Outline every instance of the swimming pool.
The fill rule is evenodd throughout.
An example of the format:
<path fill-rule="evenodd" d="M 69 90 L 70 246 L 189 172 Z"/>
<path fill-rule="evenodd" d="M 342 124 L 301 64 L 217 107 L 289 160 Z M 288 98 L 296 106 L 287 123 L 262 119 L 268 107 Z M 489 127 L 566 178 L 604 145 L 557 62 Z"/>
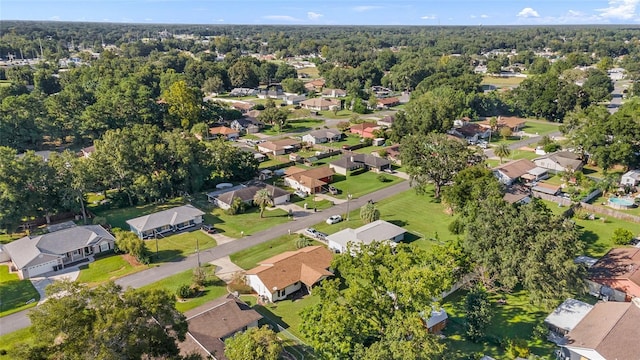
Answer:
<path fill-rule="evenodd" d="M 618 209 L 628 209 L 633 207 L 635 202 L 631 199 L 619 198 L 615 197 L 611 197 L 608 201 L 610 207 Z"/>

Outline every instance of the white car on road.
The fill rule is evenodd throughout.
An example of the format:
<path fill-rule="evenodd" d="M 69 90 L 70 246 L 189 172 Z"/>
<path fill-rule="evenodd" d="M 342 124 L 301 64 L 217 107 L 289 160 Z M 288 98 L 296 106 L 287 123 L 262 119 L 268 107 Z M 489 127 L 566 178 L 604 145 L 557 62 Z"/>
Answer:
<path fill-rule="evenodd" d="M 334 224 L 339 222 L 342 221 L 342 217 L 339 215 L 334 215 L 327 218 L 326 223 L 329 224 Z"/>

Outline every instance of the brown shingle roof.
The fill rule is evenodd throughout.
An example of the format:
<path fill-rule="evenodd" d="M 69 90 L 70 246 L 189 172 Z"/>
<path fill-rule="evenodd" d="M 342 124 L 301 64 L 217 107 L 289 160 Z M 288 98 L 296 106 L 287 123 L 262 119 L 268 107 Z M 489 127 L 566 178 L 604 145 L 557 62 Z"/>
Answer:
<path fill-rule="evenodd" d="M 497 119 L 497 126 L 502 127 L 506 126 L 512 129 L 516 128 L 520 128 L 526 124 L 526 119 L 515 117 L 507 117 L 499 116 Z M 488 119 L 478 123 L 479 125 L 490 128 L 490 119 Z"/>
<path fill-rule="evenodd" d="M 574 329 L 567 334 L 568 342 L 565 346 L 586 349 L 594 349 L 603 357 L 607 359 L 637 359 L 640 352 L 640 343 L 638 339 L 638 324 L 640 324 L 640 308 L 634 302 L 602 302 L 596 304 L 592 310 L 578 323 Z"/>
<path fill-rule="evenodd" d="M 520 177 L 525 174 L 529 171 L 537 167 L 532 161 L 525 159 L 519 159 L 521 160 L 516 160 L 500 166 L 496 167 L 495 170 L 499 170 L 510 178 L 515 179 Z"/>
<path fill-rule="evenodd" d="M 272 151 L 280 150 L 289 146 L 299 145 L 301 143 L 297 140 L 291 139 L 286 138 L 284 139 L 277 140 L 271 141 L 267 141 L 260 144 L 258 146 Z"/>
<path fill-rule="evenodd" d="M 377 103 L 383 105 L 390 105 L 397 104 L 399 103 L 399 99 L 396 97 L 391 97 L 387 98 L 381 98 L 377 100 Z"/>
<path fill-rule="evenodd" d="M 312 286 L 325 277 L 334 275 L 327 270 L 330 266 L 333 256 L 332 252 L 322 246 L 311 246 L 295 251 L 289 251 L 265 260 L 261 262 L 259 266 L 248 271 L 247 275 L 257 275 L 267 289 L 283 289 L 299 281 L 308 286 Z"/>
<path fill-rule="evenodd" d="M 213 127 L 209 129 L 209 133 L 212 135 L 223 135 L 235 134 L 239 133 L 235 130 L 228 127 L 222 126 L 218 126 L 220 127 Z"/>
<path fill-rule="evenodd" d="M 294 173 L 287 175 L 297 180 L 303 177 L 307 177 L 311 179 L 317 179 L 315 180 L 326 178 L 334 175 L 335 171 L 327 166 L 319 167 L 303 171 L 290 170 Z M 289 171 L 290 168 L 286 170 Z"/>
<path fill-rule="evenodd" d="M 610 250 L 607 254 L 597 261 L 589 270 L 589 278 L 596 282 L 619 290 L 633 296 L 640 297 L 640 248 L 615 248 Z"/>

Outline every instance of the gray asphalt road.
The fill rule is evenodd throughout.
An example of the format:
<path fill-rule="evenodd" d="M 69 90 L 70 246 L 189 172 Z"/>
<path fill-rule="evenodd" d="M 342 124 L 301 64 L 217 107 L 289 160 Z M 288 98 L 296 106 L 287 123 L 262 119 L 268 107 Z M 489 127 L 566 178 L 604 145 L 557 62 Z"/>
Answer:
<path fill-rule="evenodd" d="M 406 190 L 410 188 L 408 180 L 380 190 L 362 197 L 353 199 L 348 204 L 344 203 L 334 206 L 329 209 L 310 214 L 306 216 L 299 217 L 294 220 L 255 234 L 250 234 L 243 238 L 200 252 L 200 262 L 210 262 L 214 260 L 254 246 L 286 234 L 290 231 L 294 232 L 314 225 L 325 220 L 328 216 L 340 214 L 345 215 L 348 205 L 350 210 L 357 209 L 370 200 L 376 202 Z M 174 262 L 163 264 L 119 279 L 115 282 L 124 287 L 138 288 L 165 278 L 179 272 L 194 268 L 197 264 L 197 255 L 194 254 Z M 0 336 L 9 333 L 22 329 L 30 325 L 26 310 L 0 318 Z"/>
<path fill-rule="evenodd" d="M 514 143 L 510 144 L 509 147 L 511 150 L 515 150 L 521 147 L 531 145 L 539 142 L 542 136 L 536 136 L 534 137 L 530 137 Z M 484 154 L 489 158 L 496 157 L 492 148 L 484 150 Z M 549 138 L 560 136 L 562 132 L 559 131 L 548 134 Z"/>

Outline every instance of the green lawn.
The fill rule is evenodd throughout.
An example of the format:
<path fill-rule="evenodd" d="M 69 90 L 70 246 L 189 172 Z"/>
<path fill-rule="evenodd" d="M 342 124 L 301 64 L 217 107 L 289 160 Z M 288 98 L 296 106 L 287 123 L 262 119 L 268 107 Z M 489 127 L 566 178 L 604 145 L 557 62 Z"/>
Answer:
<path fill-rule="evenodd" d="M 448 230 L 448 225 L 455 218 L 446 214 L 444 206 L 434 200 L 431 194 L 423 195 L 417 195 L 414 190 L 408 190 L 376 203 L 381 215 L 381 219 L 395 224 L 408 230 L 409 234 L 405 235 L 405 239 L 419 247 L 427 249 L 438 243 L 442 243 L 456 239 Z M 316 230 L 331 234 L 348 227 L 355 228 L 364 225 L 359 216 L 359 209 L 354 209 L 350 214 L 350 220 L 330 225 L 323 222 L 315 225 Z"/>
<path fill-rule="evenodd" d="M 186 202 L 181 198 L 179 197 L 162 204 L 153 204 L 117 209 L 100 211 L 96 211 L 96 215 L 99 216 L 106 217 L 108 223 L 115 227 L 128 230 L 129 226 L 126 224 L 126 220 L 153 213 L 182 205 Z"/>
<path fill-rule="evenodd" d="M 309 67 L 305 68 L 299 69 L 297 71 L 299 74 L 302 73 L 306 74 L 312 79 L 318 78 L 319 76 L 319 72 L 317 68 L 318 67 Z"/>
<path fill-rule="evenodd" d="M 334 148 L 338 148 L 339 149 L 343 147 L 341 146 L 347 145 L 351 146 L 355 145 L 360 144 L 362 138 L 358 136 L 352 135 L 347 135 L 340 141 L 328 143 L 323 145 Z"/>
<path fill-rule="evenodd" d="M 6 244 L 13 241 L 21 238 L 27 235 L 24 233 L 12 233 L 10 234 L 0 234 L 0 244 Z"/>
<path fill-rule="evenodd" d="M 532 151 L 518 150 L 513 150 L 512 149 L 511 154 L 508 158 L 508 160 L 514 160 L 525 159 L 532 160 L 541 156 Z"/>
<path fill-rule="evenodd" d="M 200 230 L 194 230 L 192 231 L 168 236 L 157 240 L 153 239 L 145 240 L 145 246 L 152 255 L 153 264 L 158 263 L 175 261 L 195 253 L 197 245 L 202 250 L 208 249 L 216 246 L 216 241 L 210 236 Z"/>
<path fill-rule="evenodd" d="M 279 165 L 284 163 L 289 162 L 287 158 L 287 161 L 283 161 L 283 158 L 279 156 L 276 157 L 273 157 L 268 160 L 264 161 L 259 164 L 259 169 L 262 169 L 277 165 Z"/>
<path fill-rule="evenodd" d="M 297 250 L 295 243 L 299 235 L 297 234 L 290 235 L 285 235 L 255 246 L 230 255 L 230 259 L 237 265 L 246 270 L 256 267 L 259 262 L 284 252 Z M 321 245 L 319 242 L 313 241 L 313 245 Z"/>
<path fill-rule="evenodd" d="M 405 180 L 389 174 L 383 173 L 388 180 L 387 182 L 382 182 L 378 180 L 378 174 L 370 171 L 361 174 L 350 176 L 338 175 L 334 175 L 334 181 L 330 184 L 342 191 L 338 194 L 332 196 L 342 199 L 347 199 L 347 194 L 351 194 L 354 198 L 357 198 L 370 193 L 395 184 Z"/>
<path fill-rule="evenodd" d="M 271 321 L 279 324 L 297 337 L 304 341 L 304 337 L 300 334 L 299 327 L 301 323 L 301 319 L 299 314 L 301 310 L 307 307 L 318 303 L 320 299 L 318 296 L 308 295 L 306 297 L 292 301 L 293 300 L 285 300 L 264 306 L 256 305 L 253 308 Z"/>
<path fill-rule="evenodd" d="M 36 339 L 36 335 L 31 332 L 31 328 L 28 327 L 23 329 L 10 333 L 0 336 L 0 350 L 4 350 L 9 351 L 15 346 L 21 344 L 28 344 L 30 345 L 34 343 Z M 2 355 L 2 352 L 0 352 L 0 360 L 12 360 L 16 359 L 9 354 Z"/>
<path fill-rule="evenodd" d="M 270 126 L 266 126 L 262 133 L 266 135 L 273 136 L 288 133 L 301 133 L 311 131 L 317 128 L 321 128 L 325 125 L 325 121 L 320 119 L 301 119 L 297 120 L 289 120 L 286 127 L 280 131 L 274 131 Z"/>
<path fill-rule="evenodd" d="M 496 301 L 502 296 L 497 294 L 490 295 L 493 316 L 491 322 L 486 331 L 487 335 L 495 340 L 491 342 L 476 343 L 466 340 L 464 333 L 464 324 L 465 318 L 464 309 L 465 291 L 460 290 L 444 299 L 443 305 L 449 316 L 449 322 L 443 333 L 446 337 L 446 343 L 452 359 L 468 359 L 472 353 L 484 354 L 499 358 L 505 358 L 504 350 L 494 342 L 499 339 L 513 339 L 518 338 L 526 340 L 532 353 L 550 359 L 555 348 L 554 344 L 545 340 L 535 338 L 532 333 L 535 326 L 543 323 L 544 318 L 548 315 L 547 311 L 530 304 L 526 291 L 516 291 L 505 296 L 507 303 L 501 306 Z"/>
<path fill-rule="evenodd" d="M 211 280 L 209 285 L 205 287 L 200 295 L 194 298 L 185 300 L 176 300 L 176 307 L 178 311 L 185 312 L 204 304 L 207 302 L 225 295 L 228 293 L 226 285 L 223 281 L 211 274 Z M 176 274 L 161 280 L 145 286 L 141 288 L 147 290 L 164 289 L 175 295 L 180 286 L 192 283 L 193 269 L 191 269 Z M 216 267 L 208 266 L 206 271 L 214 271 Z"/>
<path fill-rule="evenodd" d="M 305 198 L 301 198 L 295 195 L 291 195 L 291 203 L 297 204 L 299 206 L 304 207 L 305 202 L 307 204 L 307 208 L 311 209 L 315 206 L 316 209 L 321 210 L 327 209 L 335 205 L 331 201 L 323 199 L 316 196 L 315 203 L 311 196 Z"/>
<path fill-rule="evenodd" d="M 270 228 L 277 225 L 288 222 L 288 213 L 280 209 L 267 209 L 264 213 L 264 218 L 260 218 L 258 207 L 253 207 L 248 209 L 245 213 L 233 215 L 226 214 L 222 209 L 216 208 L 212 210 L 202 210 L 207 212 L 205 219 L 206 223 L 214 224 L 216 228 L 227 236 L 238 238 L 241 237 L 241 232 L 244 232 L 244 236 L 250 235 Z"/>
<path fill-rule="evenodd" d="M 86 283 L 91 286 L 108 281 L 113 280 L 140 271 L 147 269 L 147 265 L 142 265 L 134 266 L 124 259 L 122 255 L 111 255 L 111 256 L 100 258 L 91 263 L 80 267 L 81 271 L 77 281 L 82 283 Z"/>
<path fill-rule="evenodd" d="M 527 119 L 527 121 L 523 131 L 529 134 L 533 134 L 544 135 L 554 132 L 559 131 L 559 123 L 555 123 L 542 120 L 537 120 Z"/>
<path fill-rule="evenodd" d="M 620 245 L 616 245 L 611 241 L 614 231 L 618 228 L 623 228 L 628 230 L 637 235 L 640 233 L 640 224 L 629 222 L 598 214 L 596 214 L 597 220 L 591 220 L 573 219 L 582 230 L 581 239 L 585 242 L 587 247 L 586 251 L 586 255 L 598 258 L 605 254 L 610 249 Z M 607 220 L 602 222 L 601 217 Z"/>
<path fill-rule="evenodd" d="M 9 272 L 9 267 L 4 265 L 0 266 L 0 317 L 4 316 L 36 306 L 40 298 L 39 294 L 29 280 L 20 280 L 17 274 Z"/>
<path fill-rule="evenodd" d="M 318 112 L 318 116 L 327 117 L 325 118 L 334 119 L 342 119 L 346 121 L 350 121 L 349 120 L 354 113 L 354 112 L 351 111 L 346 109 L 343 109 L 334 114 L 334 112 L 332 111 L 326 111 Z"/>
<path fill-rule="evenodd" d="M 497 77 L 485 75 L 481 83 L 483 85 L 487 84 L 488 85 L 494 85 L 497 87 L 510 87 L 519 85 L 525 78 L 523 77 Z"/>

